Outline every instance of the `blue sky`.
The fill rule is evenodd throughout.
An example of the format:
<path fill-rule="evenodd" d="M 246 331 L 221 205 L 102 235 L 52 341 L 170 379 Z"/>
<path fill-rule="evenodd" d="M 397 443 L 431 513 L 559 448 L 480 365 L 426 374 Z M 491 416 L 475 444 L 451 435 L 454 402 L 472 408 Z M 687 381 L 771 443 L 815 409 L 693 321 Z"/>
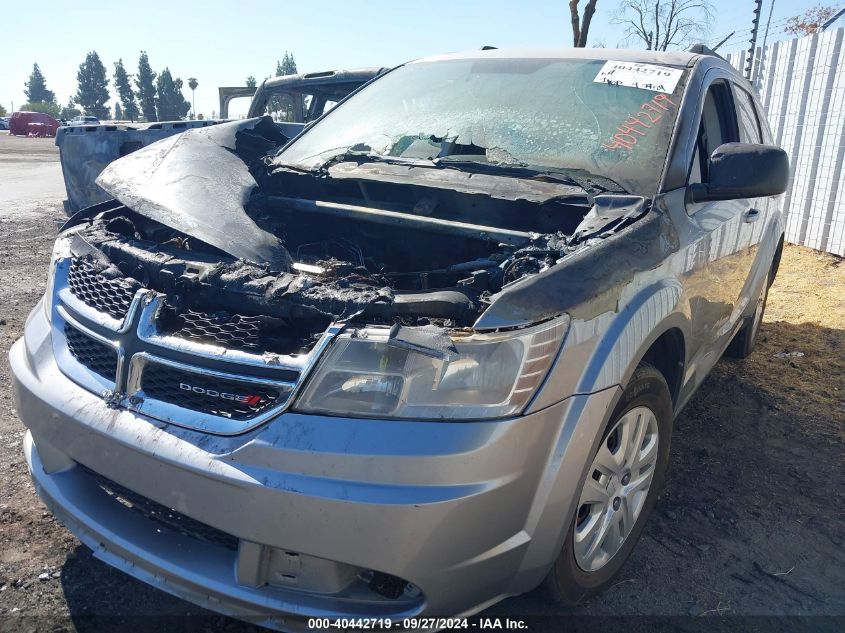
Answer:
<path fill-rule="evenodd" d="M 168 66 L 175 77 L 197 77 L 196 110 L 208 116 L 217 108 L 217 86 L 242 85 L 249 74 L 261 79 L 274 72 L 276 62 L 287 50 L 293 53 L 301 72 L 364 66 L 389 66 L 429 54 L 474 49 L 486 44 L 502 47 L 564 47 L 572 44 L 567 0 L 323 0 L 319 2 L 205 0 L 201 3 L 154 0 L 120 3 L 134 10 L 113 9 L 119 3 L 41 2 L 37 3 L 36 18 L 19 3 L 5 6 L 0 44 L 0 102 L 7 108 L 24 103 L 23 87 L 36 60 L 61 104 L 76 90 L 76 71 L 88 51 L 96 50 L 108 69 L 110 82 L 114 61 L 122 57 L 129 72 L 135 73 L 140 49 L 146 50 L 156 72 Z M 729 51 L 746 47 L 754 0 L 713 0 L 715 19 L 708 41 L 711 45 L 735 29 L 738 33 L 722 50 Z M 622 28 L 611 23 L 618 10 L 619 0 L 599 0 L 588 43 L 616 47 L 623 38 Z M 775 0 L 769 41 L 786 37 L 782 32 L 785 19 L 817 4 L 817 0 Z M 763 27 L 772 0 L 764 0 Z M 842 0 L 828 0 L 825 4 L 842 5 Z"/>

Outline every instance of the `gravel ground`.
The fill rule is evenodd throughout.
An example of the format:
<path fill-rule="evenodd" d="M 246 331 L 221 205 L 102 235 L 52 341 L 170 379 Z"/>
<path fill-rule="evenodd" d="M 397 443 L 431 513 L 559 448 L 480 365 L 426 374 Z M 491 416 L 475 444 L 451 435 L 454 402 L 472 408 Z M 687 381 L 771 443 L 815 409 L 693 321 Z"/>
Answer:
<path fill-rule="evenodd" d="M 721 361 L 676 422 L 667 487 L 641 540 L 613 588 L 566 615 L 681 616 L 672 623 L 693 622 L 692 616 L 711 616 L 708 626 L 736 622 L 727 616 L 777 616 L 775 629 L 794 630 L 809 621 L 787 616 L 839 616 L 812 620 L 812 629 L 845 627 L 845 554 L 843 550 L 845 387 L 842 368 L 845 334 L 842 260 L 797 247 L 787 247 L 781 274 L 772 289 L 761 346 L 747 361 Z M 249 625 L 211 614 L 141 583 L 99 562 L 44 509 L 30 482 L 21 449 L 24 430 L 13 408 L 6 351 L 22 332 L 27 314 L 43 292 L 46 266 L 63 196 L 56 149 L 48 139 L 19 139 L 0 135 L 0 408 L 0 630 L 64 631 L 139 630 L 139 621 L 121 617 L 205 615 L 198 619 L 156 620 L 152 630 L 184 630 L 201 621 L 200 630 L 253 630 Z M 494 605 L 485 615 L 514 617 L 564 615 L 533 593 Z M 634 629 L 650 629 L 655 620 L 626 620 Z M 811 379 L 814 391 L 804 397 L 800 387 Z M 800 350 L 805 356 L 775 356 Z"/>

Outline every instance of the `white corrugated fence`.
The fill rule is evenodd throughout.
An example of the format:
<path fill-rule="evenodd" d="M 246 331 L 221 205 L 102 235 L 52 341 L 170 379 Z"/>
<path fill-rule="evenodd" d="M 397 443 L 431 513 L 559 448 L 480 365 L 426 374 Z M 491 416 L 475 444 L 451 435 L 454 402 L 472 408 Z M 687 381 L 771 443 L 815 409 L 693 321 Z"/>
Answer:
<path fill-rule="evenodd" d="M 789 153 L 792 173 L 784 202 L 786 241 L 845 256 L 845 178 L 841 175 L 845 156 L 845 61 L 843 57 L 844 27 L 796 39 L 780 41 L 755 51 L 752 80 L 760 94 L 775 141 Z M 747 51 L 727 54 L 727 60 L 741 72 L 746 66 Z"/>

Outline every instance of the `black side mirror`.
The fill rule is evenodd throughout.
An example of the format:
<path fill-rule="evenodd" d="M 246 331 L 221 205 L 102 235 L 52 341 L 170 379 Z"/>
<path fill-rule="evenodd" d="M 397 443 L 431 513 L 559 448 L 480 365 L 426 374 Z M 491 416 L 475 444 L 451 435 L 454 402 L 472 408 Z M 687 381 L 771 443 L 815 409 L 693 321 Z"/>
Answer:
<path fill-rule="evenodd" d="M 742 143 L 727 143 L 718 147 L 711 156 L 709 168 L 709 183 L 693 183 L 689 188 L 689 195 L 692 202 L 764 197 L 782 194 L 787 188 L 789 177 L 789 161 L 786 152 L 778 147 L 758 144 Z"/>

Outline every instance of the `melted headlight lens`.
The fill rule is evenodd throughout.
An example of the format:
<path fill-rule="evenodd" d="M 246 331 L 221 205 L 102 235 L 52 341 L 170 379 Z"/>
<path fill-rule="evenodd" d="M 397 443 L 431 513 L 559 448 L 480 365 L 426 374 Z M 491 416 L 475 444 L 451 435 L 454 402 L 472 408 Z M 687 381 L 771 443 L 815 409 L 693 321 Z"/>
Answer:
<path fill-rule="evenodd" d="M 569 318 L 565 316 L 533 327 L 511 332 L 452 337 L 458 353 L 446 359 L 391 345 L 388 328 L 372 328 L 342 334 L 333 343 L 319 363 L 295 406 L 298 411 L 354 417 L 431 419 L 479 419 L 505 417 L 520 413 L 542 383 L 558 352 L 569 323 Z"/>

